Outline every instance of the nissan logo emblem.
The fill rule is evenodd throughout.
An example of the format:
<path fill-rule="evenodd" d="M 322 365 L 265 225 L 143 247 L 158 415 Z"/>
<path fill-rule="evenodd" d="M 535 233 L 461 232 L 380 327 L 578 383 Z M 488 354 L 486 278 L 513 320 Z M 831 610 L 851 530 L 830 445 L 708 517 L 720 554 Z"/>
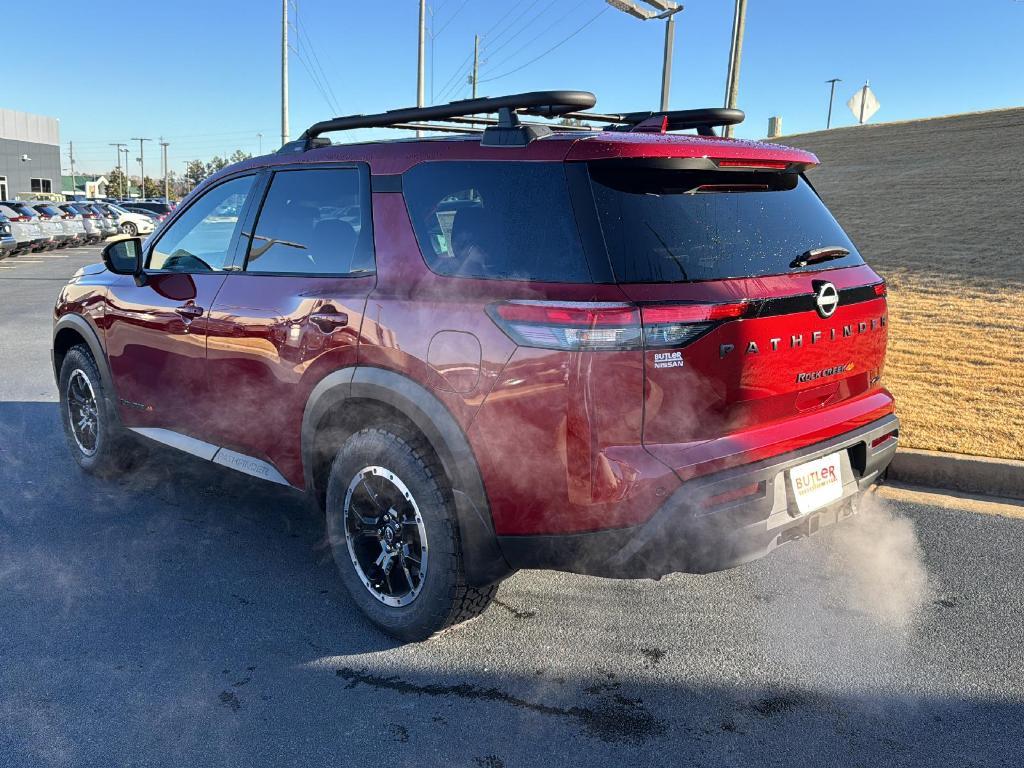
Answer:
<path fill-rule="evenodd" d="M 834 314 L 839 304 L 839 295 L 837 290 L 831 282 L 824 281 L 815 283 L 815 300 L 817 311 L 822 318 L 829 318 Z"/>

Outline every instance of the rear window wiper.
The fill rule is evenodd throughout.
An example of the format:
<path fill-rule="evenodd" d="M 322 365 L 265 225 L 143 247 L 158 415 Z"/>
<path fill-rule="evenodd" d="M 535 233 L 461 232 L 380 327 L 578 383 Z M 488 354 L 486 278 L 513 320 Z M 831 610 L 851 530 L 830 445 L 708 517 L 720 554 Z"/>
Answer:
<path fill-rule="evenodd" d="M 819 263 L 848 256 L 850 253 L 849 249 L 839 246 L 826 246 L 808 250 L 802 254 L 796 259 L 789 264 L 790 268 L 799 268 L 807 266 L 811 264 Z"/>

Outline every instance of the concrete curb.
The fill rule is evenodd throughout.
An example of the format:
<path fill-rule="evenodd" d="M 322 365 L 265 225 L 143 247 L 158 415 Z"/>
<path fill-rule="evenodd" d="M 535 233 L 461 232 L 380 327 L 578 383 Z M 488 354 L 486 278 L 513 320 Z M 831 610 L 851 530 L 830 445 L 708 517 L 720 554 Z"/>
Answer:
<path fill-rule="evenodd" d="M 1016 499 L 1024 499 L 1024 461 L 990 458 L 922 450 L 900 448 L 888 468 L 888 478 L 906 484 Z"/>

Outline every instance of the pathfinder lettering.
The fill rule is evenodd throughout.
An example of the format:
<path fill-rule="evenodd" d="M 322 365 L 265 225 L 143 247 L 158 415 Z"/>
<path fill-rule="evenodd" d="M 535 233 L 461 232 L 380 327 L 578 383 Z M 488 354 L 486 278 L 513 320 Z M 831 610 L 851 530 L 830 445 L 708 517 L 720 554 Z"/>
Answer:
<path fill-rule="evenodd" d="M 887 327 L 887 316 L 884 315 L 878 318 L 842 326 L 842 338 L 846 338 L 883 329 Z M 810 344 L 814 345 L 822 341 L 836 341 L 839 335 L 837 327 L 833 327 L 825 331 L 816 330 L 810 333 Z M 795 349 L 804 348 L 804 334 L 793 334 L 790 338 L 789 348 Z M 746 345 L 745 354 L 750 355 L 757 354 L 762 350 L 758 342 L 751 340 Z M 736 350 L 736 345 L 724 342 L 720 347 L 720 358 L 724 358 Z M 779 351 L 782 340 L 781 336 L 768 339 L 768 345 L 771 351 Z"/>

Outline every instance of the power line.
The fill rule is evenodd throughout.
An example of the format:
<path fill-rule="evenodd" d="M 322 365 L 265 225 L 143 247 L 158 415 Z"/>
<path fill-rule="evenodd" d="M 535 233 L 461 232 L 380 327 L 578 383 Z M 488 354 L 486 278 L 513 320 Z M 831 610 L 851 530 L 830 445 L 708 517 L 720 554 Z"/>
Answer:
<path fill-rule="evenodd" d="M 444 25 L 436 32 L 432 32 L 432 38 L 435 38 L 441 34 L 454 20 L 465 7 L 469 0 L 463 0 L 462 4 L 460 5 Z"/>
<path fill-rule="evenodd" d="M 289 50 L 293 52 L 304 68 L 309 75 L 315 87 L 322 97 L 329 110 L 336 112 L 328 94 L 320 82 L 316 74 L 309 63 L 307 63 L 305 55 L 289 43 Z"/>
<path fill-rule="evenodd" d="M 509 3 L 510 7 L 508 11 L 499 18 L 497 22 L 490 27 L 481 37 L 486 37 L 506 19 L 512 12 L 516 10 L 515 4 Z"/>
<path fill-rule="evenodd" d="M 460 64 L 452 75 L 445 83 L 442 87 L 438 95 L 438 100 L 443 99 L 446 93 L 450 90 L 453 85 L 457 85 L 460 81 L 460 76 L 463 72 L 466 66 L 470 63 L 473 55 L 471 51 Z"/>
<path fill-rule="evenodd" d="M 515 59 L 521 52 L 529 48 L 537 43 L 537 39 L 533 38 L 500 61 L 492 65 L 496 69 L 508 62 Z M 557 29 L 559 24 L 564 20 L 575 13 L 588 0 L 582 0 L 572 7 L 565 13 L 551 23 L 548 28 Z M 492 52 L 492 55 L 498 52 L 504 45 Z M 512 38 L 507 38 L 506 43 L 511 41 L 514 37 Z M 536 18 L 540 18 L 540 13 Z M 521 31 L 527 29 L 525 27 Z"/>
<path fill-rule="evenodd" d="M 570 34 L 534 58 L 518 67 L 496 76 L 480 80 L 481 83 L 489 82 L 506 77 L 519 71 L 531 65 L 560 47 L 588 27 L 607 11 L 609 7 L 605 7 Z"/>
<path fill-rule="evenodd" d="M 491 50 L 491 55 L 495 55 L 503 49 L 510 43 L 522 35 L 528 29 L 536 23 L 540 18 L 555 6 L 549 5 L 543 8 L 513 34 L 505 39 L 502 43 Z"/>
<path fill-rule="evenodd" d="M 305 39 L 305 44 L 321 76 L 321 79 L 330 95 L 334 108 L 335 114 L 339 114 L 338 101 L 329 78 L 321 63 L 315 46 L 309 34 L 307 29 L 299 16 L 298 7 L 296 0 L 291 0 L 295 9 L 295 23 L 294 27 L 298 35 Z"/>
<path fill-rule="evenodd" d="M 499 40 L 523 18 L 538 4 L 539 0 L 535 0 L 521 10 L 523 11 L 510 21 L 490 39 L 490 44 L 496 44 L 498 40 Z"/>

